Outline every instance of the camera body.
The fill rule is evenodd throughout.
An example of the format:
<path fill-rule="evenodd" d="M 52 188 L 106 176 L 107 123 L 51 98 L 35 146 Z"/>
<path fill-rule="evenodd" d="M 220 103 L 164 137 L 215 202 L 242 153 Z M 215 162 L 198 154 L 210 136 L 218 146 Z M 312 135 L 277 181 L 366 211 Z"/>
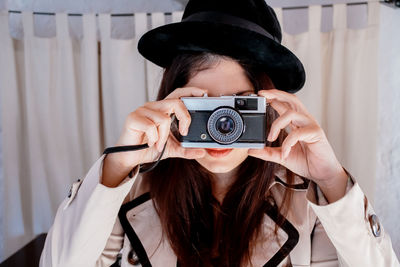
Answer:
<path fill-rule="evenodd" d="M 261 148 L 265 147 L 266 137 L 266 99 L 257 95 L 241 96 L 231 96 L 209 97 L 206 95 L 202 97 L 183 97 L 181 99 L 187 108 L 191 116 L 191 123 L 187 136 L 180 136 L 181 146 L 195 148 Z"/>

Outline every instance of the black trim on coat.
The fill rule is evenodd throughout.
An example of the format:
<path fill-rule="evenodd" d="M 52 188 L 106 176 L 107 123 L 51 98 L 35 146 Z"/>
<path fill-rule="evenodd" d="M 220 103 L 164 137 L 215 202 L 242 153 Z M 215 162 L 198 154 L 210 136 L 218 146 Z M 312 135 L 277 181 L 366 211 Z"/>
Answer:
<path fill-rule="evenodd" d="M 271 204 L 268 200 L 265 203 L 265 213 L 276 223 L 283 221 L 281 228 L 289 237 L 283 245 L 267 263 L 262 266 L 266 267 L 277 267 L 289 254 L 297 244 L 299 240 L 299 234 L 295 227 L 279 212 L 278 208 L 275 204 Z M 136 253 L 142 266 L 145 267 L 150 267 L 152 266 L 145 249 L 139 238 L 130 223 L 127 217 L 127 212 L 151 199 L 150 193 L 148 192 L 127 203 L 122 205 L 118 215 L 122 226 L 130 242 L 133 249 Z M 304 180 L 304 182 L 308 185 L 308 180 Z M 177 262 L 177 266 L 179 266 L 179 262 Z"/>
<path fill-rule="evenodd" d="M 275 176 L 275 180 L 278 184 L 279 183 L 288 188 L 298 190 L 305 190 L 307 189 L 310 182 L 310 180 L 304 178 L 299 176 L 299 178 L 303 180 L 303 183 L 301 184 L 288 184 L 286 183 L 277 176 Z"/>
<path fill-rule="evenodd" d="M 145 202 L 151 199 L 149 191 L 127 203 L 122 205 L 118 214 L 119 219 L 122 226 L 130 242 L 133 249 L 136 253 L 142 266 L 145 267 L 150 267 L 152 266 L 149 259 L 145 249 L 139 238 L 133 228 L 130 224 L 127 216 L 127 212 L 132 209 Z"/>
<path fill-rule="evenodd" d="M 299 240 L 299 234 L 297 230 L 279 211 L 277 206 L 272 204 L 268 201 L 266 201 L 266 208 L 265 213 L 276 223 L 283 221 L 282 226 L 281 224 L 281 229 L 287 233 L 288 238 L 281 248 L 275 254 L 267 263 L 262 266 L 264 267 L 275 267 L 279 265 L 289 254 L 297 244 Z"/>

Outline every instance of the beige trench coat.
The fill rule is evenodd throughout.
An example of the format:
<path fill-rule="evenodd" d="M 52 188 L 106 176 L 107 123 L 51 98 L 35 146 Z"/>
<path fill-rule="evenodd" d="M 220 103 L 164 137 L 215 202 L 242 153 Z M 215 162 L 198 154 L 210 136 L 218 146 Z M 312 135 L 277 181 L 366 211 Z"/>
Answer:
<path fill-rule="evenodd" d="M 275 181 L 271 187 L 275 202 L 268 200 L 269 206 L 264 217 L 263 232 L 256 240 L 251 258 L 253 266 L 301 266 L 324 267 L 338 266 L 365 267 L 389 267 L 400 266 L 393 250 L 389 236 L 378 222 L 371 206 L 356 181 L 350 174 L 346 195 L 341 199 L 333 203 L 327 204 L 326 200 L 316 184 L 296 176 L 295 184 L 287 185 L 282 166 L 276 173 Z M 53 225 L 48 233 L 40 261 L 40 266 L 75 266 L 111 266 L 115 261 L 118 253 L 122 253 L 121 266 L 177 266 L 177 259 L 168 242 L 162 238 L 161 224 L 147 190 L 146 184 L 137 171 L 132 178 L 126 177 L 117 188 L 109 188 L 101 184 L 101 176 L 104 154 L 94 164 L 84 179 L 74 183 L 68 196 L 59 207 Z M 276 208 L 280 205 L 285 187 L 295 191 L 289 211 L 282 228 L 278 228 L 277 237 L 271 234 L 275 228 L 275 222 L 280 215 Z"/>

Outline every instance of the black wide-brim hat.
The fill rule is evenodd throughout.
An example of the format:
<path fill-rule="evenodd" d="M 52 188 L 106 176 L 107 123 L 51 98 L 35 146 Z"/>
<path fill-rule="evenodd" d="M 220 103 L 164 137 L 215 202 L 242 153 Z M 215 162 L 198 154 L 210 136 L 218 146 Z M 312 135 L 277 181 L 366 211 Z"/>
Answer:
<path fill-rule="evenodd" d="M 305 82 L 305 72 L 301 61 L 288 49 L 281 44 L 282 36 L 280 24 L 273 9 L 262 0 L 190 0 L 185 9 L 181 22 L 169 24 L 150 30 L 141 37 L 138 44 L 138 50 L 145 58 L 159 66 L 164 67 L 169 66 L 176 55 L 187 53 L 208 52 L 227 56 L 253 64 L 266 72 L 273 82 L 276 88 L 290 93 L 294 93 L 301 89 Z"/>

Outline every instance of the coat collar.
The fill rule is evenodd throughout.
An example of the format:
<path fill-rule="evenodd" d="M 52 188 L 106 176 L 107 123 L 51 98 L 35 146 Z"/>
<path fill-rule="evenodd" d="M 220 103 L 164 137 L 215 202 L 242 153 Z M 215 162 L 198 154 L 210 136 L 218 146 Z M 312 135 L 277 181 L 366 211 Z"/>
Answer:
<path fill-rule="evenodd" d="M 265 201 L 265 221 L 273 221 L 273 223 L 266 223 L 264 224 L 270 228 L 264 232 L 273 230 L 274 225 L 279 221 L 284 221 L 278 232 L 278 242 L 284 240 L 275 250 L 265 247 L 265 243 L 261 242 L 255 250 L 263 252 L 256 254 L 256 262 L 262 261 L 261 265 L 268 267 L 277 266 L 282 263 L 297 244 L 299 240 L 299 234 L 295 227 L 284 217 L 279 212 L 278 208 L 274 202 L 270 199 Z M 127 203 L 122 205 L 118 215 L 122 226 L 131 244 L 132 248 L 135 252 L 142 266 L 149 267 L 152 265 L 149 259 L 148 252 L 144 246 L 141 239 L 139 238 L 140 234 L 135 231 L 135 224 L 130 221 L 130 217 L 142 212 L 149 207 L 153 208 L 151 201 L 150 193 L 147 192 Z M 161 229 L 149 229 L 149 231 L 161 231 Z M 270 255 L 265 251 L 267 250 L 271 253 L 275 252 L 274 254 Z M 154 216 L 154 213 L 149 213 L 149 216 Z M 146 223 L 144 218 L 142 223 Z"/>

